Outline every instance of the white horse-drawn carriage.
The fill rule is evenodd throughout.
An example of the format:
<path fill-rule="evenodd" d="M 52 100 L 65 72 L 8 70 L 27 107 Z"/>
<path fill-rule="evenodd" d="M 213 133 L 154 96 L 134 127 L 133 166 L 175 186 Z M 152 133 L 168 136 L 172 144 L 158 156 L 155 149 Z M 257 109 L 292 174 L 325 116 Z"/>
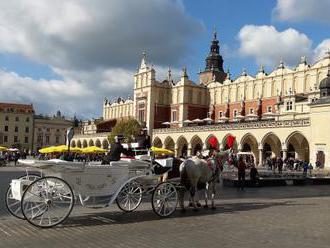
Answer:
<path fill-rule="evenodd" d="M 162 217 L 167 217 L 174 213 L 176 209 L 178 201 L 178 196 L 179 180 L 173 179 L 166 182 L 158 183 L 159 176 L 155 172 L 155 164 L 159 165 L 150 156 L 137 159 L 125 159 L 105 165 L 76 162 L 71 162 L 54 159 L 46 161 L 30 160 L 19 160 L 19 163 L 25 165 L 27 169 L 26 175 L 20 178 L 12 180 L 6 194 L 6 205 L 11 214 L 18 218 L 25 219 L 30 223 L 38 227 L 52 227 L 61 223 L 67 219 L 71 212 L 75 203 L 79 200 L 82 206 L 88 207 L 91 198 L 106 198 L 107 202 L 102 207 L 106 207 L 115 202 L 122 211 L 129 212 L 135 210 L 142 201 L 143 194 L 148 193 L 152 193 L 151 202 L 153 211 L 158 215 Z M 29 171 L 39 171 L 40 175 L 29 174 Z M 164 161 L 167 166 L 169 161 Z"/>

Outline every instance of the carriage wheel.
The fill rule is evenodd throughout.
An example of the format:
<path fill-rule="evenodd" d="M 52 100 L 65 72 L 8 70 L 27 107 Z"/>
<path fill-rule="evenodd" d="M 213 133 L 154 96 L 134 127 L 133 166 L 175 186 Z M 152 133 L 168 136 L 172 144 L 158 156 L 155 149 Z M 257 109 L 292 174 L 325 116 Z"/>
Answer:
<path fill-rule="evenodd" d="M 161 217 L 168 217 L 172 214 L 173 214 L 176 209 L 178 201 L 178 193 L 176 188 L 172 183 L 166 182 L 162 182 L 164 183 L 159 184 L 155 189 L 152 196 L 152 207 L 154 212 Z"/>
<path fill-rule="evenodd" d="M 134 181 L 133 181 L 126 183 L 122 189 L 120 191 L 116 199 L 117 206 L 123 211 L 126 212 L 130 212 L 135 210 L 140 204 L 142 200 L 142 189 L 138 183 Z"/>
<path fill-rule="evenodd" d="M 44 228 L 51 227 L 55 226 L 61 223 L 68 217 L 72 210 L 74 203 L 74 197 L 73 192 L 70 186 L 63 180 L 59 178 L 55 177 L 45 177 L 37 180 L 30 184 L 25 191 L 22 198 L 21 205 L 22 211 L 24 216 L 28 222 L 35 226 Z"/>
<path fill-rule="evenodd" d="M 21 208 L 21 201 L 18 200 L 14 198 L 13 197 L 12 193 L 11 186 L 9 186 L 6 192 L 6 196 L 5 200 L 6 206 L 9 212 L 15 217 L 20 219 L 24 219 L 24 217 Z M 29 174 L 31 175 L 26 175 L 19 178 L 17 179 L 26 179 L 32 182 L 40 178 L 40 176 L 39 175 Z"/>

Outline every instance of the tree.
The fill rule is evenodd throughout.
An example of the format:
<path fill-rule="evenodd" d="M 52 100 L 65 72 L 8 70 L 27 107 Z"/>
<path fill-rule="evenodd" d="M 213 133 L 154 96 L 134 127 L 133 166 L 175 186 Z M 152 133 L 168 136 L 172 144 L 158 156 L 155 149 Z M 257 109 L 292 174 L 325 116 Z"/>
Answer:
<path fill-rule="evenodd" d="M 114 141 L 115 136 L 122 134 L 125 138 L 124 142 L 129 143 L 131 143 L 137 135 L 138 135 L 141 128 L 141 127 L 137 120 L 132 118 L 130 118 L 126 120 L 122 120 L 116 123 L 116 124 L 112 130 L 111 133 L 108 138 L 110 142 L 111 143 L 115 142 Z"/>

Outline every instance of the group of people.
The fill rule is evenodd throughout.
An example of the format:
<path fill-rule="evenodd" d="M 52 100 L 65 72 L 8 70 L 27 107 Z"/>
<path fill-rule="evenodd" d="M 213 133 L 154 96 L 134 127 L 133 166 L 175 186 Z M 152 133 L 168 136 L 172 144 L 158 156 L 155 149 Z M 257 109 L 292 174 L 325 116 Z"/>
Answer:
<path fill-rule="evenodd" d="M 2 166 L 6 166 L 4 165 L 11 163 L 9 162 L 13 162 L 15 166 L 16 166 L 18 159 L 26 159 L 27 155 L 27 153 L 23 151 L 21 152 L 4 152 L 0 153 L 0 165 Z"/>
<path fill-rule="evenodd" d="M 283 160 L 282 157 L 278 156 L 279 157 L 272 157 L 274 158 L 268 157 L 266 159 L 265 164 L 269 170 L 271 170 L 275 173 L 277 168 L 279 174 L 282 174 L 284 167 L 286 170 L 295 171 L 303 171 L 304 175 L 307 175 L 307 172 L 311 173 L 314 167 L 313 168 L 312 164 L 306 161 L 301 160 L 292 158 L 293 157 L 289 157 Z"/>

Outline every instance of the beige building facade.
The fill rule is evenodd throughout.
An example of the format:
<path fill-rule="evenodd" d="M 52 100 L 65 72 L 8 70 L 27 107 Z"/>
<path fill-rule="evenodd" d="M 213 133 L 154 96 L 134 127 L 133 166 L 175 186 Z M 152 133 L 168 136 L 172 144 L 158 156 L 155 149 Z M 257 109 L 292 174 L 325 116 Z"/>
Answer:
<path fill-rule="evenodd" d="M 55 115 L 51 117 L 47 116 L 37 115 L 34 118 L 34 134 L 33 151 L 37 151 L 41 148 L 50 146 L 54 146 L 66 144 L 66 134 L 67 128 L 73 127 L 73 121 L 67 119 L 61 115 L 60 110 Z"/>
<path fill-rule="evenodd" d="M 0 146 L 4 146 L 9 148 L 14 146 L 21 149 L 28 151 L 32 151 L 33 137 L 33 132 L 34 112 L 33 105 L 24 104 L 8 103 L 0 103 Z"/>
<path fill-rule="evenodd" d="M 329 144 L 330 136 L 327 131 L 327 126 L 330 120 L 330 104 L 328 103 L 327 86 L 322 86 L 330 77 L 330 52 L 326 53 L 323 58 L 313 64 L 309 64 L 303 56 L 294 68 L 286 67 L 284 62 L 280 61 L 277 67 L 270 73 L 266 73 L 262 65 L 256 75 L 249 75 L 245 69 L 241 75 L 233 79 L 228 71 L 224 72 L 222 57 L 219 52 L 219 42 L 215 33 L 211 42 L 209 53 L 205 59 L 205 69 L 199 73 L 199 82 L 194 82 L 189 79 L 187 70 L 183 68 L 181 78 L 174 82 L 170 69 L 166 78 L 162 80 L 156 80 L 156 71 L 153 67 L 148 65 L 146 54 L 143 54 L 140 66 L 134 77 L 134 98 L 125 100 L 119 99 L 111 104 L 106 98 L 103 107 L 103 115 L 104 121 L 125 117 L 132 117 L 148 128 L 155 146 L 167 148 L 175 151 L 176 156 L 194 155 L 199 150 L 209 148 L 210 138 L 217 140 L 219 148 L 226 149 L 228 137 L 235 137 L 234 148 L 239 151 L 248 151 L 254 154 L 258 165 L 262 165 L 267 157 L 279 156 L 309 161 L 313 163 L 319 161 L 324 167 L 330 167 L 330 149 Z"/>

